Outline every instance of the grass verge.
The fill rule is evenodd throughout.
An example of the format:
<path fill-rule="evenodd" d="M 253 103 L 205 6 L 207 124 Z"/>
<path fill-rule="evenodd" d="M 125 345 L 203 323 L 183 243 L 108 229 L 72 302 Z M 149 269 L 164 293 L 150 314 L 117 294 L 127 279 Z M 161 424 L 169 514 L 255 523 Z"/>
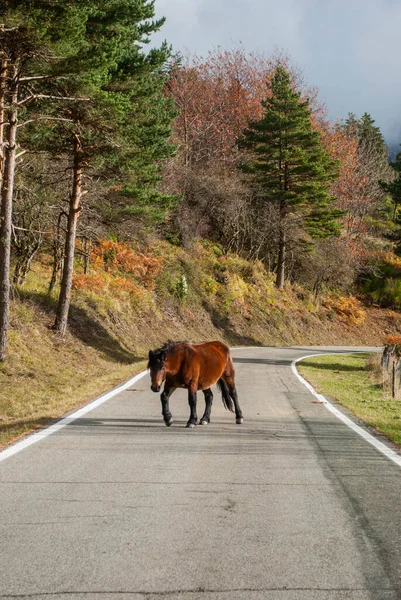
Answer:
<path fill-rule="evenodd" d="M 142 370 L 147 363 L 138 363 L 134 365 L 118 365 L 113 368 L 109 365 L 88 363 L 77 366 L 74 374 L 55 365 L 47 363 L 44 377 L 37 377 L 29 382 L 30 375 L 23 373 L 13 375 L 13 369 L 3 367 L 0 378 L 13 378 L 13 394 L 7 394 L 8 390 L 3 388 L 4 395 L 0 395 L 0 450 L 26 434 L 47 425 L 53 420 L 63 416 L 64 414 L 117 385 L 122 381 Z M 54 384 L 49 387 L 48 382 L 52 379 Z M 16 380 L 21 384 L 19 388 L 16 384 Z M 40 369 L 42 365 L 36 365 Z"/>
<path fill-rule="evenodd" d="M 352 412 L 355 416 L 385 435 L 392 441 L 401 446 L 401 400 L 393 400 L 383 391 L 380 373 L 378 366 L 378 357 L 367 354 L 353 354 L 349 355 L 327 355 L 310 358 L 303 361 L 297 365 L 299 372 L 320 393 L 334 399 Z"/>
<path fill-rule="evenodd" d="M 277 290 L 271 275 L 259 261 L 248 261 L 232 254 L 227 254 L 217 245 L 201 242 L 186 250 L 159 240 L 139 251 L 136 246 L 105 239 L 94 246 L 89 274 L 84 274 L 82 260 L 77 256 L 67 337 L 61 340 L 52 329 L 57 302 L 58 288 L 48 295 L 52 259 L 48 254 L 39 255 L 23 286 L 14 286 L 6 362 L 0 365 L 0 447 L 64 414 L 142 369 L 149 349 L 159 347 L 169 339 L 198 341 L 208 339 L 221 339 L 234 346 L 373 344 L 382 339 L 383 330 L 401 333 L 398 314 L 391 311 L 367 310 L 354 298 L 332 297 L 318 303 L 311 292 L 300 286 L 287 286 L 285 290 Z"/>
<path fill-rule="evenodd" d="M 0 365 L 0 449 L 28 432 L 39 428 L 114 386 L 144 368 L 145 364 L 143 358 L 133 355 L 103 328 L 95 322 L 81 319 L 82 325 L 92 337 L 96 337 L 99 343 L 89 345 L 84 338 L 68 333 L 65 339 L 59 339 L 49 327 L 51 317 L 31 302 L 13 303 L 12 312 L 13 327 L 9 333 L 8 359 Z"/>

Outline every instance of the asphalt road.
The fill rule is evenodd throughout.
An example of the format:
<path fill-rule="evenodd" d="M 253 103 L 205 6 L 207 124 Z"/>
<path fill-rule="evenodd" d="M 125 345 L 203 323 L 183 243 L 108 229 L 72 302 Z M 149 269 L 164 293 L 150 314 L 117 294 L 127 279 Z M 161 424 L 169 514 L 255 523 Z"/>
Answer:
<path fill-rule="evenodd" d="M 150 391 L 148 377 L 53 435 L 0 462 L 0 598 L 86 599 L 179 600 L 392 600 L 401 598 L 401 469 L 331 414 L 294 376 L 289 365 L 298 356 L 310 354 L 310 349 L 251 348 L 234 351 L 239 397 L 246 422 L 236 426 L 233 415 L 224 410 L 220 395 L 216 389 L 211 425 L 185 429 L 188 413 L 186 393 L 178 390 L 170 400 L 175 424 L 165 428 L 160 413 L 159 396 Z M 199 413 L 203 407 L 203 394 L 199 394 Z"/>

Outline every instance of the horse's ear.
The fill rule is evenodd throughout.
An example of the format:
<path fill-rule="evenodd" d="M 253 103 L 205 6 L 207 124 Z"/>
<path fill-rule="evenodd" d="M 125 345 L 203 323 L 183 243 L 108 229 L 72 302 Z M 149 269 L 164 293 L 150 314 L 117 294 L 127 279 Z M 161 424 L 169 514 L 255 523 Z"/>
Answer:
<path fill-rule="evenodd" d="M 148 356 L 150 361 L 152 359 L 153 355 L 154 354 L 152 350 L 149 350 L 149 354 Z"/>
<path fill-rule="evenodd" d="M 164 351 L 162 351 L 161 356 L 161 360 L 164 362 L 166 359 L 166 352 Z"/>

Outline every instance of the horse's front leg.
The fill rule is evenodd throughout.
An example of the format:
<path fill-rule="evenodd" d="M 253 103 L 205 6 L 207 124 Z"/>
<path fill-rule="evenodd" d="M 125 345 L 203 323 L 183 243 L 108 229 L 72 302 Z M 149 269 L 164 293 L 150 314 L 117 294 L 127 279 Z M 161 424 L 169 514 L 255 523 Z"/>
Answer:
<path fill-rule="evenodd" d="M 197 396 L 197 385 L 191 385 L 188 389 L 188 400 L 190 408 L 190 418 L 186 426 L 188 428 L 194 428 L 197 424 L 197 414 L 196 410 Z"/>
<path fill-rule="evenodd" d="M 162 413 L 164 419 L 165 425 L 170 426 L 173 422 L 173 418 L 169 408 L 169 398 L 176 388 L 172 387 L 169 388 L 166 384 L 163 391 L 161 395 Z"/>
<path fill-rule="evenodd" d="M 211 411 L 213 399 L 213 394 L 210 388 L 204 390 L 203 391 L 205 398 L 205 411 L 203 416 L 200 421 L 201 426 L 202 425 L 209 424 L 210 422 Z"/>

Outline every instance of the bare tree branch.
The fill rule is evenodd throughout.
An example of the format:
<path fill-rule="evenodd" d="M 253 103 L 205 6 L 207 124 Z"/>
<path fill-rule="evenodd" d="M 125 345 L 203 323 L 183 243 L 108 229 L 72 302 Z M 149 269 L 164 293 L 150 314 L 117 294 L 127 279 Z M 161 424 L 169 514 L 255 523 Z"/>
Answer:
<path fill-rule="evenodd" d="M 39 121 L 43 120 L 60 121 L 64 122 L 73 123 L 73 120 L 65 118 L 57 117 L 48 117 L 44 116 L 46 117 L 39 117 L 31 119 L 19 124 L 17 127 L 19 128 L 24 126 L 30 123 Z"/>
<path fill-rule="evenodd" d="M 92 98 L 73 97 L 59 96 L 55 95 L 39 94 L 33 94 L 25 98 L 17 103 L 18 106 L 23 106 L 28 103 L 34 100 L 46 99 L 53 100 L 76 101 L 80 101 L 89 102 L 93 100 Z"/>

